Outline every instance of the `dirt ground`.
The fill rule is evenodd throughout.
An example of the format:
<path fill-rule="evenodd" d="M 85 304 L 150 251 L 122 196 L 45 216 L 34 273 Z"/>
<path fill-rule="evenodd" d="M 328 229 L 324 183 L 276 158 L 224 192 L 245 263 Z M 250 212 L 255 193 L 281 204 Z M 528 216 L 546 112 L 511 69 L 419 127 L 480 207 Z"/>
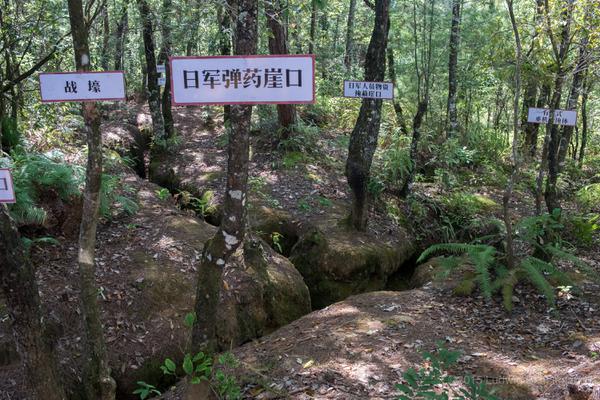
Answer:
<path fill-rule="evenodd" d="M 423 364 L 419 351 L 433 349 L 438 340 L 463 354 L 454 372 L 458 377 L 470 373 L 496 387 L 504 399 L 564 399 L 569 383 L 580 388 L 589 383 L 600 387 L 600 286 L 581 279 L 582 295 L 559 299 L 556 310 L 549 310 L 543 298 L 526 285 L 515 292 L 515 308 L 509 315 L 498 301 L 487 302 L 483 297 L 454 297 L 444 285 L 430 284 L 422 288 L 400 292 L 376 292 L 359 295 L 314 312 L 262 338 L 232 350 L 240 364 L 235 372 L 242 383 L 244 396 L 249 399 L 388 399 L 397 396 L 394 385 L 402 382 L 402 371 Z M 205 241 L 216 229 L 187 211 L 179 210 L 171 199 L 161 200 L 155 194 L 159 187 L 128 172 L 122 176 L 140 205 L 140 211 L 133 216 L 119 215 L 101 225 L 98 232 L 97 279 L 101 292 L 102 315 L 112 368 L 126 384 L 119 398 L 127 399 L 133 388 L 130 383 L 139 377 L 165 387 L 174 382 L 163 379 L 154 360 L 183 355 L 189 335 L 182 318 L 192 307 L 197 263 Z M 271 144 L 254 138 L 250 189 L 257 201 L 292 213 L 300 222 L 340 213 L 348 206 L 347 186 L 343 177 L 344 132 L 326 132 L 317 140 L 327 157 L 315 155 L 284 166 L 284 160 L 270 149 Z M 77 380 L 82 339 L 77 295 L 76 234 L 59 237 L 60 245 L 34 249 L 33 258 L 37 268 L 42 300 L 65 375 Z M 177 128 L 184 141 L 177 148 L 178 162 L 173 166 L 189 185 L 215 190 L 217 202 L 222 191 L 226 151 L 218 119 L 209 124 L 203 109 L 175 109 Z M 0 400 L 26 400 L 17 359 L 6 344 L 6 356 L 0 358 Z M 133 105 L 104 127 L 107 140 L 130 142 L 132 134 L 148 120 L 143 108 Z M 382 238 L 397 236 L 397 223 L 376 210 L 372 215 L 369 234 Z M 600 252 L 594 247 L 578 254 L 592 266 L 600 270 Z M 10 343 L 7 317 L 0 307 L 0 343 Z M 164 398 L 181 399 L 179 387 Z"/>

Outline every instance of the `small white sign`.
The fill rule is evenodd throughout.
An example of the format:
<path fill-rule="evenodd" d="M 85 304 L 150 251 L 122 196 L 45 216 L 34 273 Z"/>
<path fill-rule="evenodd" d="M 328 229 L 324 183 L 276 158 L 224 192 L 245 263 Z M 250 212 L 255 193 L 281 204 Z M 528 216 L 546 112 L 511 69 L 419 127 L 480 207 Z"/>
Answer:
<path fill-rule="evenodd" d="M 212 104 L 216 105 L 231 104 L 298 104 L 315 102 L 314 55 L 253 55 L 245 56 L 170 57 L 172 97 L 172 105 L 183 105 Z"/>
<path fill-rule="evenodd" d="M 528 122 L 531 123 L 545 124 L 548 123 L 550 114 L 550 110 L 549 109 L 537 108 L 531 108 L 531 106 L 528 110 Z"/>
<path fill-rule="evenodd" d="M 11 174 L 10 169 L 4 168 L 0 168 L 0 203 L 15 203 L 16 201 L 14 190 L 13 182 Z"/>
<path fill-rule="evenodd" d="M 164 77 L 159 77 L 157 80 L 159 86 L 165 86 L 166 84 L 166 78 Z"/>
<path fill-rule="evenodd" d="M 560 125 L 573 126 L 577 126 L 577 112 L 572 110 L 555 110 L 554 123 Z"/>
<path fill-rule="evenodd" d="M 390 82 L 374 82 L 354 81 L 344 80 L 344 97 L 356 98 L 381 99 L 392 100 L 394 97 L 394 85 Z"/>
<path fill-rule="evenodd" d="M 92 101 L 117 101 L 126 99 L 125 90 L 125 80 L 123 71 L 107 71 L 105 72 L 85 72 L 43 73 L 39 74 L 41 99 L 42 103 L 53 102 Z"/>
<path fill-rule="evenodd" d="M 157 73 L 166 73 L 166 65 L 164 64 L 157 64 L 156 67 Z"/>

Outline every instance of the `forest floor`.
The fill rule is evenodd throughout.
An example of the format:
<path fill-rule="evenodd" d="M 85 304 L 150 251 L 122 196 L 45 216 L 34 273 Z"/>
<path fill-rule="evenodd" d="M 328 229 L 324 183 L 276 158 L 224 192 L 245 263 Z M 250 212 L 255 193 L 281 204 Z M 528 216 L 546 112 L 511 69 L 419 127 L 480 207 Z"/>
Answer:
<path fill-rule="evenodd" d="M 587 383 L 600 387 L 600 286 L 580 278 L 581 294 L 558 299 L 556 310 L 549 310 L 542 296 L 528 286 L 520 286 L 515 293 L 515 307 L 511 313 L 506 312 L 498 298 L 487 302 L 482 296 L 456 297 L 446 283 L 433 283 L 406 291 L 382 291 L 357 295 L 311 313 L 274 332 L 232 350 L 240 365 L 234 372 L 242 384 L 244 398 L 269 399 L 385 399 L 397 397 L 394 385 L 402 382 L 402 372 L 424 364 L 419 351 L 435 349 L 437 340 L 463 353 L 453 372 L 457 377 L 470 373 L 498 389 L 502 399 L 563 399 L 570 383 L 583 390 Z M 122 180 L 140 206 L 138 213 L 131 216 L 120 214 L 98 227 L 97 280 L 101 289 L 103 318 L 111 365 L 121 385 L 121 399 L 129 398 L 138 378 L 164 388 L 175 383 L 161 376 L 159 364 L 164 357 L 181 357 L 187 345 L 187 329 L 183 324 L 184 315 L 192 309 L 197 265 L 204 242 L 216 231 L 214 226 L 196 217 L 190 210 L 181 210 L 172 199 L 161 200 L 156 196 L 159 187 L 139 177 L 126 168 L 120 168 Z M 342 219 L 347 209 L 349 195 L 343 172 L 347 132 L 324 132 L 315 142 L 318 152 L 293 152 L 284 157 L 272 150 L 272 142 L 253 137 L 250 189 L 252 202 L 288 212 L 301 224 L 320 219 Z M 50 333 L 66 376 L 77 379 L 81 341 L 76 262 L 77 222 L 65 227 L 67 215 L 75 213 L 78 205 L 48 204 L 62 225 L 55 233 L 61 244 L 34 248 L 34 253 L 43 305 L 49 316 Z M 224 169 L 226 165 L 226 142 L 220 122 L 208 120 L 205 109 L 174 109 L 180 139 L 174 164 L 168 166 L 177 171 L 179 187 L 213 189 L 217 204 L 224 189 Z M 27 399 L 22 390 L 23 383 L 9 333 L 7 317 L 0 315 L 0 400 Z M 113 113 L 103 128 L 109 147 L 128 147 L 133 140 L 131 133 L 148 124 L 148 116 L 143 108 L 131 103 L 127 108 Z M 369 235 L 385 242 L 394 240 L 403 228 L 379 209 L 372 212 Z M 600 271 L 600 252 L 593 247 L 579 250 L 578 256 Z M 513 209 L 528 216 L 532 199 L 525 193 L 517 193 Z M 469 190 L 498 199 L 500 188 L 475 185 Z M 443 191 L 430 185 L 417 185 L 416 190 L 433 197 Z M 183 398 L 181 385 L 164 395 L 166 400 Z"/>

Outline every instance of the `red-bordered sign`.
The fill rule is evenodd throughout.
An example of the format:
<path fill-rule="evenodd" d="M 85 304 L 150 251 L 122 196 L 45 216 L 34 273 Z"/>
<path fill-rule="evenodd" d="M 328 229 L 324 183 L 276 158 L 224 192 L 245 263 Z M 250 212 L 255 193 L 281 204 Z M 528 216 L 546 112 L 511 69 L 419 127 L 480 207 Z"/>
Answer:
<path fill-rule="evenodd" d="M 315 84 L 315 54 L 305 55 L 242 55 L 224 56 L 174 56 L 169 58 L 172 95 L 172 106 L 201 105 L 310 104 L 315 104 L 316 95 Z M 244 76 L 247 71 L 257 70 L 258 76 Z"/>
<path fill-rule="evenodd" d="M 76 71 L 72 72 L 44 72 L 39 74 L 40 90 L 41 103 L 72 102 L 118 101 L 126 101 L 126 96 L 125 75 L 124 71 Z"/>
<path fill-rule="evenodd" d="M 10 168 L 0 168 L 0 203 L 16 203 L 16 198 L 14 190 L 14 186 Z"/>
<path fill-rule="evenodd" d="M 343 97 L 350 98 L 365 98 L 369 99 L 394 100 L 394 86 L 392 82 L 384 81 L 380 82 L 368 81 L 344 80 L 344 87 L 343 89 L 344 93 Z M 347 95 L 347 91 L 353 91 L 368 92 L 364 95 Z M 348 85 L 350 83 L 360 84 L 361 88 L 349 88 Z M 372 97 L 369 92 L 374 92 Z M 381 96 L 375 96 L 378 92 Z M 387 88 L 382 87 L 387 84 Z M 373 88 L 369 87 L 373 84 Z M 365 85 L 367 87 L 361 87 Z M 378 85 L 382 86 L 378 88 Z"/>

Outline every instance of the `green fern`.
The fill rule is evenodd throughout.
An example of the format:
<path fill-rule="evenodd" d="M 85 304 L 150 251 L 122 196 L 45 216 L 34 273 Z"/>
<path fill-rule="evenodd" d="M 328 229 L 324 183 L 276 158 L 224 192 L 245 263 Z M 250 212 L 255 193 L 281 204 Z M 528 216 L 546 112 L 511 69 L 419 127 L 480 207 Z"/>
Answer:
<path fill-rule="evenodd" d="M 431 246 L 426 249 L 420 256 L 417 261 L 417 263 L 421 263 L 428 258 L 433 255 L 437 253 L 449 253 L 457 255 L 470 254 L 468 253 L 482 251 L 487 248 L 492 248 L 491 246 L 483 245 L 479 245 L 463 243 L 440 243 Z"/>
<path fill-rule="evenodd" d="M 524 272 L 525 277 L 545 296 L 548 303 L 551 307 L 554 303 L 555 299 L 554 289 L 536 266 L 536 262 L 532 261 L 533 257 L 527 257 L 520 262 L 519 269 Z"/>

